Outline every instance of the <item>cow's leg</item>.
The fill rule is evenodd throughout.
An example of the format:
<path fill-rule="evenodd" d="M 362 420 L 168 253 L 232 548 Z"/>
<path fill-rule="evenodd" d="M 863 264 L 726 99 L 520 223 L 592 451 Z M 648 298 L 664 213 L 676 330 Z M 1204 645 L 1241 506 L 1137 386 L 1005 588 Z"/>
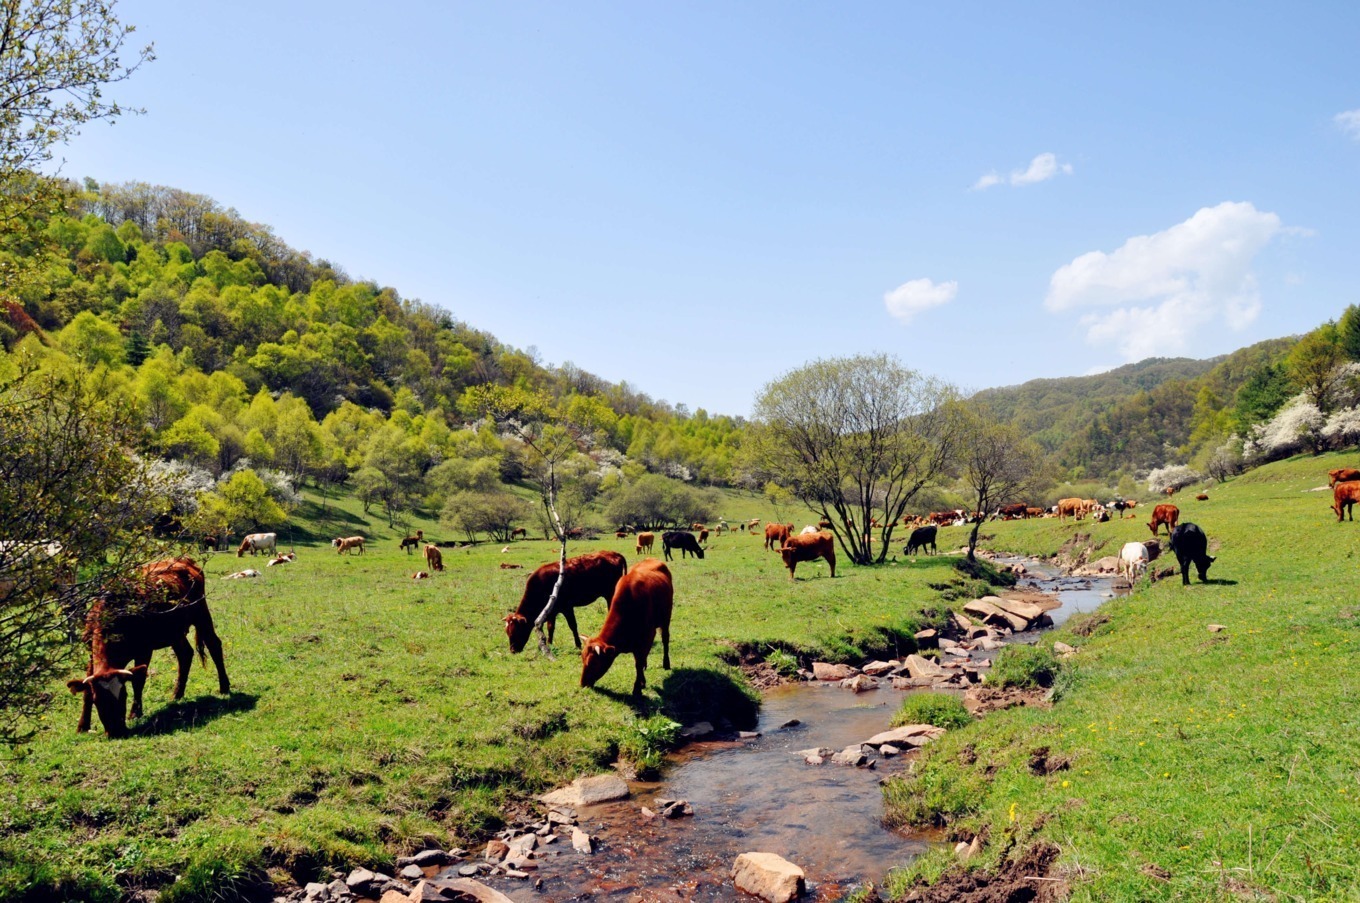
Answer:
<path fill-rule="evenodd" d="M 225 695 L 231 692 L 230 685 L 224 663 L 223 648 L 220 638 L 216 633 L 209 613 L 203 623 L 195 627 L 196 639 L 199 645 L 200 655 L 205 647 L 211 656 L 217 671 L 219 679 L 219 692 Z"/>
<path fill-rule="evenodd" d="M 667 670 L 671 670 L 671 664 L 669 656 L 670 626 L 669 617 L 660 626 L 663 645 L 663 668 Z"/>
<path fill-rule="evenodd" d="M 171 648 L 177 660 L 178 670 L 172 698 L 176 700 L 183 699 L 193 659 L 193 649 L 188 639 L 187 632 L 183 635 L 179 636 L 171 643 Z"/>
<path fill-rule="evenodd" d="M 645 649 L 634 653 L 635 659 L 636 675 L 633 693 L 634 697 L 640 697 L 645 686 L 645 671 L 648 652 Z"/>
<path fill-rule="evenodd" d="M 143 693 L 153 652 L 149 649 L 145 655 L 137 657 L 134 661 L 135 665 L 143 667 L 134 667 L 131 680 L 133 697 L 129 717 L 134 719 L 142 717 L 143 709 Z M 184 644 L 187 650 L 187 640 Z M 182 666 L 183 670 L 188 666 Z"/>
<path fill-rule="evenodd" d="M 93 691 L 87 686 L 81 694 L 82 698 L 82 708 L 77 727 L 77 733 L 84 733 L 89 731 L 90 727 L 92 708 Z M 87 677 L 93 673 L 92 664 L 92 659 L 90 663 L 87 667 L 86 674 Z"/>
<path fill-rule="evenodd" d="M 574 611 L 574 606 L 568 605 L 563 609 L 562 613 L 571 631 L 575 645 L 578 650 L 582 648 L 582 642 L 579 635 L 576 617 Z"/>

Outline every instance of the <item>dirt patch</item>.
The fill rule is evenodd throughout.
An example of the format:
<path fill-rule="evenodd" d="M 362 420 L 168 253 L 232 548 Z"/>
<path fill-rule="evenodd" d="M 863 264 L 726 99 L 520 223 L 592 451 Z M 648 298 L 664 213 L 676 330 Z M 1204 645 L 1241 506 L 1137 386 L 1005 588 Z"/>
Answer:
<path fill-rule="evenodd" d="M 1055 844 L 1038 843 L 1029 847 L 1017 858 L 1003 862 L 995 869 L 966 870 L 960 867 L 948 870 L 931 885 L 914 886 L 900 899 L 914 903 L 1046 903 L 1066 899 L 1068 890 L 1065 881 L 1049 875 L 1061 851 Z"/>
<path fill-rule="evenodd" d="M 1047 776 L 1056 772 L 1069 769 L 1071 764 L 1070 758 L 1065 756 L 1051 756 L 1050 748 L 1046 746 L 1031 751 L 1028 767 L 1031 773 L 1038 776 Z"/>
<path fill-rule="evenodd" d="M 1041 688 L 1021 688 L 1013 687 L 1001 688 L 981 686 L 968 690 L 964 697 L 964 705 L 974 717 L 1019 706 L 1051 707 L 1046 699 L 1047 691 Z"/>
<path fill-rule="evenodd" d="M 1083 619 L 1069 621 L 1069 628 L 1073 634 L 1084 637 L 1091 637 L 1099 627 L 1111 621 L 1110 617 L 1103 613 L 1097 613 Z"/>
<path fill-rule="evenodd" d="M 762 691 L 794 682 L 780 673 L 775 667 L 767 662 L 757 662 L 753 663 L 744 663 L 738 666 L 749 684 L 758 691 Z"/>

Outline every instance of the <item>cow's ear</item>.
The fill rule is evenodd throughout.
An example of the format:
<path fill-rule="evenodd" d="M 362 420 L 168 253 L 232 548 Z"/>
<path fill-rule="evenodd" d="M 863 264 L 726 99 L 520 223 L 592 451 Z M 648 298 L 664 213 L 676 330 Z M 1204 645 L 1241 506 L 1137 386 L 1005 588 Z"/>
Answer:
<path fill-rule="evenodd" d="M 84 679 L 74 679 L 68 680 L 67 685 L 70 692 L 74 695 L 78 695 L 86 692 L 89 686 L 87 682 L 88 678 Z"/>
<path fill-rule="evenodd" d="M 1210 563 L 1214 563 L 1216 561 L 1216 557 L 1214 556 L 1208 556 L 1208 558 Z"/>

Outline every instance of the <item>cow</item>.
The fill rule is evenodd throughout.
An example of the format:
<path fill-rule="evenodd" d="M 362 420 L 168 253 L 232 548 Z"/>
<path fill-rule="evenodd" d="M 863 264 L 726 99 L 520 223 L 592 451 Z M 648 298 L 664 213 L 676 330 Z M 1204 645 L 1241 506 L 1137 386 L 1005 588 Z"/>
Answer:
<path fill-rule="evenodd" d="M 516 538 L 522 538 L 527 540 L 527 529 L 522 527 L 512 529 L 510 536 L 512 540 Z"/>
<path fill-rule="evenodd" d="M 442 561 L 442 554 L 436 545 L 428 544 L 424 548 L 424 556 L 428 566 L 431 571 L 441 571 L 444 569 Z"/>
<path fill-rule="evenodd" d="M 599 634 L 588 639 L 582 649 L 582 669 L 580 686 L 591 688 L 605 675 L 618 655 L 630 653 L 634 656 L 636 672 L 632 695 L 639 697 L 644 687 L 647 658 L 655 642 L 656 632 L 660 630 L 663 646 L 663 669 L 670 670 L 669 653 L 670 626 L 673 604 L 673 583 L 671 573 L 665 564 L 655 559 L 646 559 L 633 567 L 617 584 L 610 602 L 607 616 Z"/>
<path fill-rule="evenodd" d="M 1026 507 L 1026 519 L 1037 518 L 1043 517 L 1046 512 L 1046 509 L 1039 507 Z"/>
<path fill-rule="evenodd" d="M 560 611 L 570 628 L 577 648 L 582 645 L 576 621 L 575 608 L 587 605 L 599 598 L 610 599 L 618 582 L 627 570 L 626 560 L 620 553 L 604 550 L 567 558 L 565 575 L 554 611 L 547 621 L 547 634 L 550 644 L 554 637 L 556 616 Z M 548 602 L 559 573 L 559 562 L 554 561 L 541 566 L 528 576 L 518 608 L 504 619 L 512 653 L 521 652 L 531 633 L 533 624 Z"/>
<path fill-rule="evenodd" d="M 780 551 L 783 562 L 789 571 L 791 580 L 795 580 L 796 564 L 803 561 L 813 561 L 819 558 L 825 559 L 829 565 L 831 577 L 835 578 L 835 556 L 833 535 L 828 532 L 820 532 L 816 534 L 792 536 L 788 538 Z"/>
<path fill-rule="evenodd" d="M 365 541 L 365 537 L 361 536 L 353 536 L 349 537 L 332 539 L 332 544 L 337 550 L 337 554 L 344 554 L 357 548 L 360 554 L 364 554 L 365 550 L 364 545 Z"/>
<path fill-rule="evenodd" d="M 117 588 L 98 597 L 87 614 L 85 638 L 90 645 L 91 655 L 84 679 L 71 679 L 67 685 L 72 694 L 84 697 L 77 732 L 89 731 L 93 707 L 110 738 L 127 736 L 127 718 L 141 718 L 143 690 L 153 650 L 170 646 L 178 660 L 178 674 L 172 697 L 177 700 L 183 697 L 194 652 L 186 636 L 192 626 L 200 658 L 206 663 L 205 649 L 211 654 L 218 673 L 220 693 L 231 693 L 221 647 L 206 601 L 203 570 L 190 558 L 174 558 L 149 563 L 140 569 L 139 578 L 131 585 Z M 127 706 L 127 684 L 131 682 L 133 703 L 129 714 Z"/>
<path fill-rule="evenodd" d="M 1176 505 L 1164 504 L 1157 504 L 1154 509 L 1152 519 L 1148 526 L 1154 536 L 1158 535 L 1159 528 L 1163 524 L 1167 525 L 1168 535 L 1172 532 L 1176 525 L 1179 517 L 1179 510 Z"/>
<path fill-rule="evenodd" d="M 276 547 L 277 533 L 253 533 L 245 536 L 238 550 L 238 558 L 243 556 L 246 551 L 250 551 L 253 556 L 262 551 L 273 551 Z"/>
<path fill-rule="evenodd" d="M 765 526 L 764 537 L 764 549 L 777 551 L 787 540 L 791 532 L 791 526 L 784 524 L 770 523 Z"/>
<path fill-rule="evenodd" d="M 1028 517 L 1028 506 L 1022 503 L 1003 505 L 997 511 L 993 518 L 1014 519 L 1024 519 Z"/>
<path fill-rule="evenodd" d="M 1328 472 L 1330 480 L 1329 487 L 1334 487 L 1337 483 L 1360 480 L 1360 470 L 1352 468 L 1338 468 Z"/>
<path fill-rule="evenodd" d="M 415 535 L 404 537 L 400 543 L 400 548 L 410 554 L 423 543 L 423 530 L 418 529 Z"/>
<path fill-rule="evenodd" d="M 1070 515 L 1077 520 L 1081 520 L 1085 512 L 1085 508 L 1084 501 L 1079 498 L 1068 498 L 1064 499 L 1060 499 L 1057 506 L 1057 513 L 1060 521 L 1065 520 L 1066 516 Z"/>
<path fill-rule="evenodd" d="M 706 531 L 707 529 L 706 525 L 701 523 L 693 523 L 690 529 L 697 532 L 702 531 Z"/>
<path fill-rule="evenodd" d="M 1127 576 L 1129 585 L 1133 586 L 1141 572 L 1147 569 L 1150 561 L 1149 551 L 1146 544 L 1142 542 L 1128 542 L 1123 545 L 1117 565 L 1117 573 Z"/>
<path fill-rule="evenodd" d="M 641 554 L 644 551 L 652 551 L 655 535 L 653 532 L 639 532 L 636 537 L 635 548 L 635 553 Z"/>
<path fill-rule="evenodd" d="M 818 527 L 819 530 L 826 530 L 831 529 L 832 525 L 831 521 L 823 519 L 824 520 L 819 520 Z"/>
<path fill-rule="evenodd" d="M 805 535 L 814 534 L 819 532 L 818 528 L 812 525 L 807 525 L 800 531 L 800 535 Z"/>
<path fill-rule="evenodd" d="M 615 535 L 616 539 L 622 539 L 626 538 L 629 534 L 625 531 L 616 531 L 614 535 Z"/>
<path fill-rule="evenodd" d="M 756 518 L 749 520 L 746 524 L 747 530 L 755 530 L 760 524 L 760 518 Z"/>
<path fill-rule="evenodd" d="M 1334 501 L 1332 508 L 1337 515 L 1339 523 L 1343 520 L 1343 511 L 1353 522 L 1353 505 L 1360 500 L 1360 481 L 1347 481 L 1337 483 L 1334 488 Z"/>
<path fill-rule="evenodd" d="M 1163 491 L 1166 496 L 1169 497 L 1173 496 L 1177 491 L 1178 487 L 1167 486 Z"/>
<path fill-rule="evenodd" d="M 698 544 L 693 534 L 681 531 L 669 531 L 662 534 L 662 541 L 664 558 L 668 561 L 673 560 L 671 552 L 673 548 L 678 548 L 681 552 L 682 559 L 686 557 L 686 553 L 691 553 L 700 559 L 704 559 L 704 551 Z"/>
<path fill-rule="evenodd" d="M 1209 500 L 1209 494 L 1201 492 L 1195 496 L 1195 499 L 1199 501 L 1205 501 Z"/>
<path fill-rule="evenodd" d="M 1134 506 L 1132 504 L 1121 498 L 1112 501 L 1106 505 L 1107 509 L 1113 509 L 1119 515 L 1120 519 L 1124 519 L 1124 513 Z"/>
<path fill-rule="evenodd" d="M 903 550 L 905 556 L 915 554 L 917 550 L 931 554 L 938 554 L 936 540 L 938 528 L 933 525 L 920 527 L 912 531 Z"/>
<path fill-rule="evenodd" d="M 706 545 L 709 537 L 709 529 L 704 528 L 699 530 L 698 541 L 701 545 Z"/>
<path fill-rule="evenodd" d="M 1178 561 L 1184 586 L 1188 586 L 1190 582 L 1188 571 L 1190 564 L 1194 563 L 1201 583 L 1207 583 L 1207 573 L 1210 566 L 1215 562 L 1216 558 L 1207 554 L 1207 537 L 1197 525 L 1191 522 L 1186 522 L 1176 527 L 1171 535 L 1170 546 Z"/>

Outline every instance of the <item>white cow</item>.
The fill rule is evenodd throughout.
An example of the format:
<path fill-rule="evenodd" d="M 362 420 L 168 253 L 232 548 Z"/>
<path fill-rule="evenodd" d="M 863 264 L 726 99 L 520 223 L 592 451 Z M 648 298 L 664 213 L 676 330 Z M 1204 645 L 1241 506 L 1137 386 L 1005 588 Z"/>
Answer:
<path fill-rule="evenodd" d="M 262 551 L 275 551 L 276 545 L 277 533 L 255 533 L 246 535 L 238 550 L 238 557 L 242 557 L 246 551 L 250 551 L 253 556 Z"/>
<path fill-rule="evenodd" d="M 811 525 L 807 525 L 800 531 L 800 535 L 805 535 L 814 534 L 820 532 L 818 527 Z"/>
<path fill-rule="evenodd" d="M 1150 555 L 1146 544 L 1139 542 L 1128 542 L 1122 547 L 1117 567 L 1118 573 L 1126 575 L 1130 586 L 1134 584 L 1142 571 L 1147 569 L 1150 561 Z"/>

